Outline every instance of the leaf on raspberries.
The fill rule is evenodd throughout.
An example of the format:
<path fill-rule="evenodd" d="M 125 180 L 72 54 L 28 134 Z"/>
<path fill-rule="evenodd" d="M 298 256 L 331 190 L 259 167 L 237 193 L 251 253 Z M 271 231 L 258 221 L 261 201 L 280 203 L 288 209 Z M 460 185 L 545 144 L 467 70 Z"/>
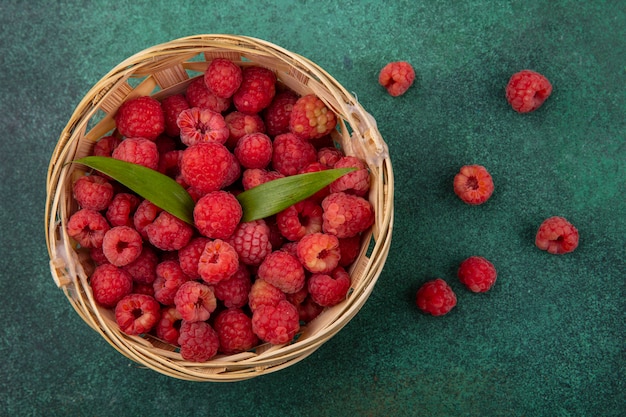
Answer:
<path fill-rule="evenodd" d="M 152 203 L 183 221 L 193 226 L 193 211 L 195 203 L 187 191 L 173 179 L 150 168 L 109 157 L 87 156 L 74 161 L 99 171 L 116 180 Z"/>
<path fill-rule="evenodd" d="M 264 183 L 238 194 L 237 198 L 243 210 L 242 222 L 247 222 L 267 217 L 278 213 L 294 204 L 311 196 L 340 177 L 357 169 L 349 166 L 349 168 L 340 168 L 289 176 Z"/>

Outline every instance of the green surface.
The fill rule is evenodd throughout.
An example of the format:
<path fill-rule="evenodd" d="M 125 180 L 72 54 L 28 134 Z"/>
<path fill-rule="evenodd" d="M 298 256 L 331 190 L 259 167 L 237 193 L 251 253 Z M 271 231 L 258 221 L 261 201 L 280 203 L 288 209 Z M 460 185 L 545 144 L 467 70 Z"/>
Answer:
<path fill-rule="evenodd" d="M 0 327 L 0 415 L 39 416 L 534 416 L 626 416 L 625 378 L 626 358 L 625 284 L 626 182 L 626 7 L 622 1 L 465 1 L 232 1 L 228 2 L 168 1 L 116 2 L 3 0 L 0 4 L 0 115 L 1 137 L 0 284 L 2 323 Z M 282 371 L 243 382 L 229 384 L 181 382 L 141 368 L 116 352 L 78 317 L 49 274 L 43 224 L 47 164 L 60 133 L 80 99 L 106 72 L 130 55 L 155 44 L 198 33 L 234 33 L 262 38 L 305 56 L 322 66 L 347 88 L 375 118 L 390 148 L 396 180 L 394 237 L 387 264 L 367 304 L 345 328 L 307 359 Z M 554 93 L 538 111 L 523 116 L 512 111 L 504 99 L 504 86 L 511 74 L 526 67 L 541 72 L 553 82 Z M 534 233 L 544 217 L 563 215 L 579 228 L 582 243 L 574 253 L 555 257 L 533 247 Z M 452 179 L 461 164 L 480 163 L 492 172 L 497 190 L 489 201 L 479 208 L 465 205 L 452 193 Z M 458 305 L 448 316 L 435 318 L 417 312 L 413 297 L 420 284 L 437 276 L 448 281 L 458 295 Z M 495 287 L 484 295 L 465 291 L 454 275 L 460 261 L 470 255 L 484 255 L 496 265 L 499 275 Z M 376 83 L 379 69 L 392 60 L 408 60 L 418 72 L 415 86 L 402 97 L 392 98 Z"/>

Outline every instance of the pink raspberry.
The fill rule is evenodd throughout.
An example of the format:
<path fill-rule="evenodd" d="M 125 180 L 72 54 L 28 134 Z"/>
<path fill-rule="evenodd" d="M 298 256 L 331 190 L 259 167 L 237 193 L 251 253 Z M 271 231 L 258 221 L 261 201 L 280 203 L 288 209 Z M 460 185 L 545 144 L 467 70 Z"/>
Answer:
<path fill-rule="evenodd" d="M 111 157 L 114 150 L 117 146 L 121 143 L 122 139 L 118 137 L 114 136 L 104 136 L 97 141 L 94 146 L 92 153 L 92 155 L 97 156 Z"/>
<path fill-rule="evenodd" d="M 162 304 L 169 306 L 174 305 L 174 299 L 177 292 L 181 285 L 190 280 L 190 278 L 186 275 L 185 275 L 178 262 L 174 260 L 166 260 L 159 263 L 156 268 L 155 273 L 156 277 L 153 283 L 154 293 L 155 298 Z"/>
<path fill-rule="evenodd" d="M 391 96 L 397 97 L 405 93 L 412 85 L 415 79 L 415 73 L 413 68 L 410 63 L 403 61 L 389 62 L 380 72 L 378 80 L 379 84 L 384 87 Z"/>
<path fill-rule="evenodd" d="M 220 343 L 220 351 L 226 354 L 233 354 L 243 352 L 251 349 L 259 343 L 259 339 L 252 330 L 252 323 L 251 318 L 240 309 L 236 308 L 231 308 L 220 312 L 214 323 L 214 327 L 217 333 Z"/>
<path fill-rule="evenodd" d="M 263 118 L 267 131 L 268 135 L 274 137 L 280 134 L 287 133 L 289 132 L 289 123 L 290 115 L 294 105 L 299 98 L 297 94 L 289 89 L 276 94 L 269 106 L 263 111 Z"/>
<path fill-rule="evenodd" d="M 188 322 L 205 321 L 209 318 L 211 313 L 217 308 L 217 302 L 212 287 L 196 281 L 191 280 L 184 283 L 180 286 L 174 298 L 174 302 L 176 307 L 183 319 Z"/>
<path fill-rule="evenodd" d="M 114 227 L 117 226 L 133 226 L 133 215 L 140 202 L 139 198 L 135 195 L 129 193 L 121 192 L 114 195 L 106 211 L 106 217 L 110 225 Z"/>
<path fill-rule="evenodd" d="M 201 276 L 198 271 L 198 266 L 200 257 L 203 252 L 206 245 L 210 240 L 205 237 L 200 236 L 192 238 L 188 244 L 182 248 L 178 250 L 178 261 L 183 272 L 189 277 L 193 279 L 197 279 Z"/>
<path fill-rule="evenodd" d="M 133 224 L 135 228 L 141 235 L 144 239 L 148 239 L 145 229 L 148 225 L 152 223 L 156 218 L 163 210 L 158 207 L 148 200 L 144 199 L 139 204 L 133 216 Z"/>
<path fill-rule="evenodd" d="M 335 305 L 344 300 L 351 286 L 351 279 L 348 273 L 342 267 L 338 267 L 329 273 L 317 273 L 312 275 L 307 282 L 307 287 L 310 295 L 313 301 L 321 306 L 327 307 Z"/>
<path fill-rule="evenodd" d="M 90 284 L 95 301 L 102 306 L 106 308 L 112 308 L 124 297 L 131 293 L 133 284 L 132 278 L 128 272 L 109 263 L 105 263 L 96 267 L 90 278 Z"/>
<path fill-rule="evenodd" d="M 272 141 L 266 134 L 257 132 L 257 133 L 248 134 L 240 139 L 239 140 L 235 148 L 234 153 L 241 165 L 245 168 L 266 168 L 272 160 Z"/>
<path fill-rule="evenodd" d="M 159 259 L 155 251 L 148 245 L 143 245 L 140 255 L 133 261 L 123 267 L 123 269 L 131 275 L 134 283 L 147 284 L 152 285 L 156 278 L 156 268 L 159 262 Z"/>
<path fill-rule="evenodd" d="M 310 199 L 305 199 L 289 207 L 276 215 L 276 222 L 279 230 L 282 236 L 291 241 L 297 241 L 308 234 L 320 232 L 322 229 L 322 216 L 323 212 L 321 206 Z"/>
<path fill-rule="evenodd" d="M 229 136 L 229 130 L 223 116 L 219 113 L 205 108 L 194 107 L 181 111 L 177 120 L 177 124 L 180 129 L 180 136 L 181 140 L 185 145 L 190 146 L 200 143 L 211 142 L 225 143 Z"/>
<path fill-rule="evenodd" d="M 292 133 L 285 133 L 275 137 L 273 144 L 274 151 L 272 159 L 272 164 L 274 169 L 284 175 L 289 176 L 297 174 L 300 169 L 317 160 L 317 153 L 312 144 L 301 139 Z"/>
<path fill-rule="evenodd" d="M 331 193 L 336 192 L 344 192 L 360 196 L 365 196 L 368 192 L 370 188 L 370 178 L 369 171 L 365 162 L 358 158 L 353 156 L 344 156 L 337 161 L 333 167 L 334 168 L 357 168 L 357 170 L 346 174 L 331 183 L 329 187 Z"/>
<path fill-rule="evenodd" d="M 253 312 L 252 321 L 252 327 L 253 331 L 260 339 L 273 344 L 282 344 L 290 342 L 294 337 L 300 328 L 298 311 L 295 306 L 286 300 L 282 300 L 275 305 L 261 305 Z"/>
<path fill-rule="evenodd" d="M 416 297 L 416 303 L 419 309 L 434 316 L 439 316 L 447 314 L 456 304 L 457 300 L 456 296 L 451 288 L 444 280 L 437 278 L 437 279 L 429 281 L 423 284 L 417 292 Z"/>
<path fill-rule="evenodd" d="M 144 96 L 128 100 L 119 107 L 115 116 L 115 123 L 120 134 L 126 137 L 138 137 L 147 139 L 153 141 L 164 131 L 165 127 L 164 114 L 160 102 L 149 96 Z"/>
<path fill-rule="evenodd" d="M 148 333 L 155 327 L 160 318 L 160 305 L 153 297 L 143 294 L 129 294 L 123 298 L 116 304 L 115 311 L 115 319 L 121 330 L 125 333 L 131 335 L 138 335 Z"/>
<path fill-rule="evenodd" d="M 224 145 L 216 142 L 207 142 L 191 146 L 184 150 L 180 167 L 182 176 L 187 184 L 193 187 L 203 194 L 221 189 L 226 181 L 230 170 L 232 169 L 232 155 Z"/>
<path fill-rule="evenodd" d="M 153 246 L 164 251 L 169 251 L 178 250 L 185 246 L 189 242 L 193 235 L 194 231 L 192 227 L 188 224 L 179 219 L 168 212 L 162 211 L 153 222 L 146 226 L 144 229 L 148 239 Z"/>
<path fill-rule="evenodd" d="M 96 211 L 88 209 L 81 209 L 70 216 L 66 227 L 68 235 L 79 243 L 82 247 L 89 248 L 98 248 L 102 246 L 105 233 L 111 228 L 103 215 Z"/>
<path fill-rule="evenodd" d="M 568 220 L 563 217 L 557 216 L 553 216 L 543 221 L 536 234 L 535 243 L 538 248 L 552 254 L 563 254 L 572 252 L 577 248 L 579 241 L 579 232 Z"/>
<path fill-rule="evenodd" d="M 244 190 L 248 190 L 266 182 L 285 177 L 286 176 L 276 171 L 269 171 L 265 169 L 245 169 L 242 174 L 242 183 Z"/>
<path fill-rule="evenodd" d="M 230 106 L 232 102 L 230 98 L 221 98 L 210 92 L 206 86 L 204 81 L 204 77 L 200 76 L 191 82 L 186 89 L 185 96 L 190 107 L 195 107 L 204 108 L 219 113 L 226 111 Z"/>
<path fill-rule="evenodd" d="M 537 72 L 529 70 L 523 70 L 512 75 L 506 87 L 505 92 L 507 100 L 514 110 L 520 113 L 527 113 L 538 109 L 551 94 L 552 90 L 552 85 L 546 77 Z"/>
<path fill-rule="evenodd" d="M 182 323 L 182 317 L 175 307 L 163 307 L 161 310 L 160 318 L 155 327 L 157 337 L 162 340 L 173 345 L 177 345 L 180 333 L 179 330 Z"/>
<path fill-rule="evenodd" d="M 240 262 L 246 265 L 259 265 L 266 256 L 271 252 L 272 248 L 270 240 L 270 230 L 266 223 L 262 218 L 254 221 L 239 223 L 234 232 L 228 240 L 229 244 L 234 248 L 238 255 Z"/>
<path fill-rule="evenodd" d="M 463 261 L 460 265 L 457 274 L 460 281 L 469 289 L 473 292 L 486 292 L 492 287 L 496 280 L 497 276 L 496 270 L 493 264 L 484 257 L 476 256 L 471 256 Z"/>
<path fill-rule="evenodd" d="M 333 168 L 336 162 L 338 161 L 344 156 L 341 150 L 334 147 L 324 147 L 319 149 L 317 153 L 317 158 L 319 162 L 325 165 L 330 168 Z"/>
<path fill-rule="evenodd" d="M 327 135 L 335 129 L 337 121 L 336 116 L 326 105 L 320 98 L 313 94 L 309 94 L 299 98 L 293 106 L 290 116 L 289 126 L 290 132 L 294 134 L 299 138 L 305 140 L 310 140 L 323 137 Z"/>
<path fill-rule="evenodd" d="M 86 209 L 90 209 L 96 211 L 101 211 L 106 209 L 109 205 L 114 195 L 114 190 L 112 185 L 104 177 L 97 175 L 86 175 L 78 178 L 73 184 L 73 196 L 81 208 Z"/>
<path fill-rule="evenodd" d="M 183 320 L 180 329 L 180 333 L 178 341 L 180 348 L 180 353 L 183 359 L 195 362 L 206 362 L 217 354 L 219 347 L 219 339 L 217 334 L 213 328 L 207 323 L 202 321 L 196 322 L 190 322 Z"/>
<path fill-rule="evenodd" d="M 137 259 L 141 253 L 143 245 L 143 241 L 139 233 L 133 228 L 126 226 L 115 226 L 105 233 L 102 246 L 104 254 L 108 261 L 112 264 L 119 267 L 127 265 Z"/>
<path fill-rule="evenodd" d="M 215 284 L 232 276 L 239 269 L 239 261 L 237 253 L 231 245 L 219 239 L 215 239 L 207 243 L 199 259 L 198 271 L 203 281 L 209 284 Z"/>
<path fill-rule="evenodd" d="M 136 137 L 124 139 L 117 148 L 112 152 L 112 157 L 116 159 L 140 165 L 154 170 L 158 170 L 159 158 L 158 151 L 156 145 L 153 141 L 144 138 Z"/>
<path fill-rule="evenodd" d="M 480 165 L 464 165 L 454 177 L 453 185 L 455 194 L 464 202 L 471 205 L 479 205 L 487 201 L 494 191 L 494 186 L 492 178 L 486 168 Z"/>
<path fill-rule="evenodd" d="M 263 305 L 269 305 L 273 306 L 282 300 L 286 299 L 285 293 L 278 288 L 260 278 L 257 278 L 252 285 L 248 297 L 248 305 L 251 311 L 254 311 Z"/>
<path fill-rule="evenodd" d="M 296 257 L 285 251 L 274 251 L 265 257 L 263 261 L 259 266 L 257 273 L 259 278 L 287 293 L 293 293 L 299 291 L 305 284 L 305 274 L 304 269 L 301 263 Z"/>
<path fill-rule="evenodd" d="M 305 269 L 313 273 L 329 273 L 337 267 L 341 256 L 341 252 L 339 246 L 339 241 L 337 237 L 333 235 L 318 232 L 306 235 L 301 238 L 297 245 L 297 249 L 298 258 Z"/>
<path fill-rule="evenodd" d="M 374 222 L 374 213 L 372 205 L 368 201 L 361 197 L 341 192 L 337 193 L 332 193 L 322 201 L 322 207 L 324 211 L 322 230 L 326 233 L 334 234 L 339 238 L 345 238 L 354 236 L 368 229 Z"/>
<path fill-rule="evenodd" d="M 248 304 L 248 295 L 252 285 L 250 272 L 246 266 L 240 264 L 238 270 L 228 278 L 219 282 L 214 285 L 214 292 L 217 299 L 221 301 L 228 308 L 241 308 Z"/>
<path fill-rule="evenodd" d="M 275 93 L 276 76 L 272 71 L 266 68 L 257 66 L 251 66 L 243 68 L 242 81 L 239 88 L 232 97 L 235 108 L 240 112 L 250 114 L 258 113 L 269 105 L 274 97 Z"/>
<path fill-rule="evenodd" d="M 204 74 L 204 82 L 209 91 L 218 97 L 223 98 L 228 98 L 232 97 L 239 87 L 242 81 L 242 71 L 240 67 L 230 60 L 223 58 L 216 58 L 212 60 Z"/>
<path fill-rule="evenodd" d="M 196 204 L 193 211 L 194 224 L 200 233 L 205 236 L 214 239 L 225 239 L 232 235 L 240 221 L 243 214 L 242 208 L 238 200 L 232 193 L 225 191 L 213 191 L 206 194 L 199 199 Z"/>
<path fill-rule="evenodd" d="M 359 254 L 361 249 L 361 235 L 356 235 L 351 237 L 339 239 L 339 245 L 341 256 L 339 261 L 339 265 L 345 268 L 351 265 L 355 261 Z"/>
<path fill-rule="evenodd" d="M 266 129 L 262 118 L 257 114 L 247 114 L 236 111 L 232 111 L 224 117 L 229 130 L 229 137 L 225 145 L 230 149 L 234 149 L 236 146 L 239 139 L 248 134 L 257 133 L 265 133 Z"/>
<path fill-rule="evenodd" d="M 181 112 L 190 108 L 189 104 L 183 94 L 174 94 L 162 99 L 161 104 L 164 115 L 165 133 L 171 137 L 176 137 L 180 135 L 180 129 L 177 123 L 178 117 Z"/>

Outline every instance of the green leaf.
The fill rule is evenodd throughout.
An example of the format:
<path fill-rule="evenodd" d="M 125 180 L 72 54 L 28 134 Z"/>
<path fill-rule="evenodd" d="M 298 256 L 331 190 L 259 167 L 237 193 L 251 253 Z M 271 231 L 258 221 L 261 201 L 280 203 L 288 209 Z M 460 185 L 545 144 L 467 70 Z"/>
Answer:
<path fill-rule="evenodd" d="M 289 176 L 264 183 L 241 193 L 236 196 L 243 209 L 243 222 L 252 221 L 276 214 L 296 203 L 311 196 L 340 177 L 357 169 L 355 168 L 340 168 Z"/>
<path fill-rule="evenodd" d="M 95 169 L 113 178 L 147 200 L 185 222 L 193 225 L 193 211 L 195 203 L 187 191 L 173 179 L 150 168 L 108 157 L 89 156 L 73 161 Z"/>

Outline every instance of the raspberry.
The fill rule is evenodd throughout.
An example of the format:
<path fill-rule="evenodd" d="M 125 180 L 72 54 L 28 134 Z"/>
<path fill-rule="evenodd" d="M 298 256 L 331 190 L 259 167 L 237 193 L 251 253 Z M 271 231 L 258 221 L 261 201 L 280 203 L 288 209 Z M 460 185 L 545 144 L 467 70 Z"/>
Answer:
<path fill-rule="evenodd" d="M 138 137 L 154 141 L 160 134 L 164 132 L 165 126 L 164 114 L 160 102 L 153 98 L 148 96 L 144 96 L 128 100 L 120 106 L 115 116 L 115 120 L 116 126 L 120 134 L 126 137 Z"/>
<path fill-rule="evenodd" d="M 553 216 L 543 221 L 538 230 L 536 236 L 535 243 L 538 248 L 546 251 L 552 254 L 563 254 L 571 252 L 577 248 L 579 240 L 579 232 L 569 221 L 562 217 L 558 216 Z"/>
<path fill-rule="evenodd" d="M 133 224 L 135 228 L 141 235 L 144 239 L 148 238 L 146 233 L 145 228 L 155 220 L 159 213 L 161 213 L 163 210 L 158 207 L 148 200 L 143 199 L 139 204 L 133 216 Z"/>
<path fill-rule="evenodd" d="M 97 141 L 94 146 L 92 153 L 94 156 L 98 156 L 111 157 L 114 150 L 121 142 L 122 140 L 115 136 L 104 136 Z"/>
<path fill-rule="evenodd" d="M 214 323 L 214 327 L 218 336 L 220 344 L 220 351 L 226 354 L 231 354 L 243 352 L 251 349 L 259 343 L 259 339 L 252 330 L 252 323 L 251 318 L 240 309 L 236 308 L 232 308 L 223 311 L 218 315 Z"/>
<path fill-rule="evenodd" d="M 240 112 L 250 114 L 258 113 L 269 105 L 274 97 L 275 93 L 276 76 L 272 71 L 266 68 L 257 66 L 250 66 L 243 69 L 241 85 L 232 97 L 235 108 Z"/>
<path fill-rule="evenodd" d="M 102 246 L 105 233 L 111 228 L 105 218 L 99 212 L 88 209 L 81 209 L 71 215 L 67 225 L 67 231 L 68 235 L 77 241 L 82 247 L 89 248 L 98 248 Z"/>
<path fill-rule="evenodd" d="M 232 276 L 239 269 L 239 261 L 237 253 L 231 245 L 219 239 L 216 239 L 207 243 L 199 259 L 198 271 L 202 279 L 209 284 L 215 284 Z"/>
<path fill-rule="evenodd" d="M 91 259 L 95 264 L 96 265 L 101 265 L 105 263 L 109 263 L 105 256 L 101 246 L 99 247 L 90 248 L 89 254 Z"/>
<path fill-rule="evenodd" d="M 178 140 L 163 134 L 158 137 L 155 141 L 159 155 L 175 150 L 178 146 Z"/>
<path fill-rule="evenodd" d="M 184 187 L 188 186 L 184 180 L 180 172 L 180 162 L 182 158 L 183 150 L 172 150 L 160 154 L 158 169 L 159 172 L 172 178 Z"/>
<path fill-rule="evenodd" d="M 260 278 L 257 278 L 252 285 L 248 297 L 248 303 L 250 310 L 254 312 L 258 308 L 263 305 L 275 305 L 282 300 L 286 299 L 285 293 L 273 285 Z"/>
<path fill-rule="evenodd" d="M 152 297 L 154 297 L 154 289 L 152 284 L 140 283 L 133 281 L 133 285 L 131 293 L 148 295 Z"/>
<path fill-rule="evenodd" d="M 302 174 L 307 173 L 324 171 L 330 168 L 319 162 L 312 162 L 299 170 L 297 174 Z M 325 186 L 310 197 L 309 199 L 319 203 L 327 196 L 330 194 L 330 186 Z"/>
<path fill-rule="evenodd" d="M 290 132 L 294 134 L 299 138 L 305 140 L 320 138 L 329 134 L 335 128 L 337 121 L 335 114 L 325 105 L 323 101 L 313 94 L 309 94 L 299 98 L 294 104 L 290 115 L 289 126 Z"/>
<path fill-rule="evenodd" d="M 182 248 L 178 250 L 178 261 L 183 272 L 189 277 L 193 279 L 201 278 L 198 269 L 198 265 L 200 257 L 206 245 L 209 241 L 208 237 L 193 237 L 189 243 Z"/>
<path fill-rule="evenodd" d="M 246 135 L 239 140 L 235 148 L 234 153 L 241 165 L 245 168 L 266 168 L 272 160 L 272 142 L 268 135 L 259 132 Z"/>
<path fill-rule="evenodd" d="M 483 257 L 477 256 L 471 256 L 461 263 L 457 273 L 459 279 L 465 286 L 473 292 L 486 292 L 492 287 L 496 280 L 497 276 L 496 270 L 493 264 Z"/>
<path fill-rule="evenodd" d="M 523 70 L 512 75 L 506 87 L 505 92 L 507 100 L 514 110 L 520 113 L 526 113 L 531 112 L 539 108 L 550 95 L 552 91 L 552 86 L 546 77 L 534 71 L 528 70 Z"/>
<path fill-rule="evenodd" d="M 211 313 L 217 308 L 217 302 L 212 287 L 196 281 L 187 281 L 180 286 L 174 298 L 174 302 L 176 307 L 183 319 L 188 322 L 205 321 L 209 318 Z"/>
<path fill-rule="evenodd" d="M 237 181 L 241 176 L 241 172 L 242 168 L 237 159 L 232 153 L 227 153 L 230 160 L 229 166 L 228 166 L 222 188 L 228 187 Z"/>
<path fill-rule="evenodd" d="M 240 262 L 246 265 L 259 265 L 267 255 L 271 252 L 272 248 L 270 240 L 270 230 L 263 218 L 258 220 L 247 222 L 243 222 L 238 225 L 228 241 L 238 254 Z"/>
<path fill-rule="evenodd" d="M 275 137 L 273 144 L 274 151 L 272 159 L 272 164 L 274 169 L 284 175 L 289 176 L 297 174 L 300 169 L 317 160 L 317 153 L 312 144 L 301 139 L 292 133 L 285 133 Z"/>
<path fill-rule="evenodd" d="M 97 175 L 86 175 L 78 178 L 73 184 L 73 196 L 81 208 L 97 211 L 105 210 L 109 205 L 114 195 L 113 187 L 104 177 Z"/>
<path fill-rule="evenodd" d="M 277 225 L 282 236 L 291 241 L 297 241 L 307 234 L 316 233 L 322 231 L 322 207 L 310 199 L 305 199 L 295 204 L 280 212 L 276 216 Z"/>
<path fill-rule="evenodd" d="M 297 248 L 298 242 L 287 242 L 280 246 L 279 250 L 286 252 L 297 258 L 298 256 L 297 252 Z"/>
<path fill-rule="evenodd" d="M 324 309 L 324 307 L 318 304 L 308 295 L 305 300 L 301 303 L 296 306 L 298 310 L 300 320 L 307 323 L 317 317 Z"/>
<path fill-rule="evenodd" d="M 364 196 L 368 193 L 370 186 L 370 180 L 369 171 L 365 162 L 358 158 L 353 156 L 344 156 L 337 161 L 333 167 L 334 168 L 357 168 L 357 170 L 346 174 L 331 183 L 329 187 L 331 193 L 336 192 L 344 192 L 360 196 Z"/>
<path fill-rule="evenodd" d="M 276 171 L 269 171 L 265 169 L 246 169 L 242 174 L 242 183 L 244 190 L 248 190 L 266 182 L 276 179 L 285 177 L 286 176 Z"/>
<path fill-rule="evenodd" d="M 133 221 L 132 217 L 134 212 L 138 206 L 140 201 L 136 195 L 128 193 L 122 192 L 115 194 L 108 207 L 106 213 L 106 217 L 110 225 L 114 227 L 117 226 L 133 226 Z"/>
<path fill-rule="evenodd" d="M 225 143 L 229 136 L 229 131 L 224 118 L 220 113 L 204 108 L 193 107 L 181 112 L 177 120 L 177 124 L 180 129 L 180 139 L 185 145 L 190 146 L 200 143 L 211 142 Z"/>
<path fill-rule="evenodd" d="M 304 236 L 297 244 L 297 250 L 298 258 L 303 266 L 309 271 L 313 273 L 329 273 L 338 266 L 341 255 L 338 238 L 333 235 L 322 233 L 313 233 Z"/>
<path fill-rule="evenodd" d="M 131 335 L 138 335 L 150 332 L 155 326 L 159 320 L 160 316 L 160 305 L 153 297 L 143 294 L 129 294 L 123 298 L 116 304 L 115 311 L 115 319 L 121 330 L 125 333 Z"/>
<path fill-rule="evenodd" d="M 192 237 L 194 232 L 192 227 L 188 224 L 179 219 L 168 212 L 162 211 L 153 222 L 145 227 L 145 231 L 148 239 L 152 245 L 159 249 L 166 251 L 171 251 L 180 249 L 186 245 Z"/>
<path fill-rule="evenodd" d="M 322 201 L 323 217 L 323 223 L 322 228 L 323 232 L 336 235 L 339 238 L 345 238 L 354 236 L 368 229 L 374 222 L 374 213 L 372 205 L 368 201 L 361 197 L 341 192 L 336 193 L 332 193 Z"/>
<path fill-rule="evenodd" d="M 226 239 L 232 234 L 239 223 L 243 214 L 241 206 L 235 196 L 229 192 L 223 191 L 214 191 L 206 194 L 199 199 L 196 204 L 193 211 L 194 223 L 199 232 L 205 236 L 214 239 Z"/>
<path fill-rule="evenodd" d="M 236 146 L 239 139 L 248 134 L 257 133 L 265 133 L 266 128 L 262 119 L 258 114 L 247 114 L 236 111 L 233 111 L 225 116 L 225 121 L 229 130 L 229 137 L 225 145 L 230 149 L 234 149 Z"/>
<path fill-rule="evenodd" d="M 419 309 L 434 316 L 439 316 L 447 314 L 456 304 L 457 300 L 452 288 L 443 280 L 437 277 L 437 279 L 429 281 L 423 284 L 417 292 L 416 297 L 416 303 Z"/>
<path fill-rule="evenodd" d="M 158 256 L 150 246 L 144 245 L 139 256 L 133 261 L 123 267 L 123 269 L 131 275 L 134 283 L 144 284 L 148 284 L 152 285 L 156 278 L 156 268 L 159 262 Z"/>
<path fill-rule="evenodd" d="M 204 81 L 204 77 L 201 76 L 192 81 L 188 86 L 186 90 L 185 95 L 190 107 L 197 107 L 207 109 L 219 113 L 226 111 L 231 105 L 231 98 L 222 98 L 218 97 L 209 91 Z"/>
<path fill-rule="evenodd" d="M 224 145 L 216 142 L 207 142 L 191 146 L 184 150 L 181 160 L 180 167 L 182 176 L 185 182 L 203 194 L 221 189 L 226 180 L 230 169 L 232 169 L 232 155 Z"/>
<path fill-rule="evenodd" d="M 325 165 L 330 168 L 334 167 L 335 163 L 341 159 L 344 156 L 341 150 L 333 147 L 324 147 L 319 149 L 317 153 L 317 158 L 319 162 Z"/>
<path fill-rule="evenodd" d="M 480 165 L 466 165 L 461 168 L 459 172 L 455 175 L 453 183 L 455 194 L 464 202 L 471 205 L 479 205 L 487 201 L 494 191 L 494 186 L 492 178 L 486 168 Z"/>
<path fill-rule="evenodd" d="M 228 278 L 219 282 L 214 285 L 214 292 L 217 299 L 221 301 L 228 308 L 240 308 L 245 306 L 248 302 L 248 295 L 252 285 L 250 272 L 246 266 L 240 264 L 238 270 Z"/>
<path fill-rule="evenodd" d="M 410 88 L 414 81 L 415 77 L 415 73 L 413 68 L 410 63 L 402 61 L 395 62 L 390 62 L 380 71 L 378 80 L 379 84 L 385 88 L 390 95 L 395 97 L 403 94 Z"/>
<path fill-rule="evenodd" d="M 180 129 L 177 123 L 178 117 L 181 112 L 190 108 L 189 104 L 183 94 L 175 94 L 167 97 L 162 100 L 161 103 L 164 115 L 165 133 L 172 137 L 176 137 L 180 135 Z"/>
<path fill-rule="evenodd" d="M 183 320 L 180 329 L 180 333 L 178 343 L 180 346 L 180 353 L 183 359 L 196 362 L 206 362 L 218 353 L 219 346 L 219 339 L 217 334 L 213 328 L 207 323 L 202 321 L 196 322 L 190 322 Z"/>
<path fill-rule="evenodd" d="M 177 345 L 180 333 L 179 331 L 182 321 L 182 317 L 175 307 L 165 307 L 161 309 L 160 318 L 155 327 L 157 337 L 162 340 L 173 345 Z"/>
<path fill-rule="evenodd" d="M 131 293 L 133 283 L 132 278 L 128 272 L 109 263 L 105 263 L 96 267 L 90 278 L 90 283 L 95 301 L 102 306 L 108 308 L 114 307 L 120 299 Z"/>
<path fill-rule="evenodd" d="M 260 339 L 273 344 L 282 344 L 290 342 L 300 329 L 298 312 L 295 306 L 286 300 L 282 300 L 275 305 L 261 305 L 253 312 L 252 321 L 252 327 L 253 331 Z"/>
<path fill-rule="evenodd" d="M 341 255 L 339 262 L 339 266 L 348 267 L 355 261 L 359 254 L 361 249 L 361 239 L 360 235 L 356 235 L 351 237 L 339 239 L 339 247 Z"/>
<path fill-rule="evenodd" d="M 158 151 L 156 145 L 153 141 L 139 137 L 135 137 L 124 139 L 113 152 L 112 157 L 116 159 L 140 165 L 156 170 L 158 169 L 159 159 Z"/>
<path fill-rule="evenodd" d="M 350 288 L 351 282 L 349 274 L 341 267 L 337 267 L 329 273 L 315 273 L 309 278 L 307 286 L 309 293 L 313 301 L 321 306 L 328 307 L 335 305 L 344 300 Z"/>
<path fill-rule="evenodd" d="M 209 91 L 218 97 L 223 98 L 230 98 L 238 89 L 242 81 L 242 72 L 241 68 L 231 61 L 223 58 L 216 58 L 212 60 L 204 74 L 204 82 Z"/>
<path fill-rule="evenodd" d="M 269 229 L 269 240 L 271 248 L 281 248 L 285 243 L 285 239 L 280 232 L 280 231 L 276 222 L 276 215 L 270 216 L 265 218 L 265 222 Z"/>
<path fill-rule="evenodd" d="M 110 263 L 120 267 L 129 264 L 138 258 L 142 250 L 143 241 L 139 233 L 133 228 L 126 226 L 116 226 L 107 231 L 104 236 L 102 248 L 105 256 Z"/>
<path fill-rule="evenodd" d="M 171 260 L 165 260 L 158 264 L 155 271 L 156 277 L 153 283 L 154 293 L 155 298 L 162 304 L 170 306 L 174 304 L 174 298 L 181 285 L 190 280 L 190 278 L 186 275 L 185 275 L 178 262 Z"/>
<path fill-rule="evenodd" d="M 285 293 L 293 293 L 299 291 L 305 284 L 305 273 L 302 265 L 298 258 L 287 252 L 283 251 L 274 251 L 268 255 L 259 266 L 257 273 L 259 278 L 276 287 Z"/>
<path fill-rule="evenodd" d="M 263 111 L 263 118 L 267 131 L 268 135 L 274 137 L 280 134 L 289 132 L 289 121 L 293 106 L 299 98 L 297 94 L 289 89 L 276 94 L 269 106 Z"/>

